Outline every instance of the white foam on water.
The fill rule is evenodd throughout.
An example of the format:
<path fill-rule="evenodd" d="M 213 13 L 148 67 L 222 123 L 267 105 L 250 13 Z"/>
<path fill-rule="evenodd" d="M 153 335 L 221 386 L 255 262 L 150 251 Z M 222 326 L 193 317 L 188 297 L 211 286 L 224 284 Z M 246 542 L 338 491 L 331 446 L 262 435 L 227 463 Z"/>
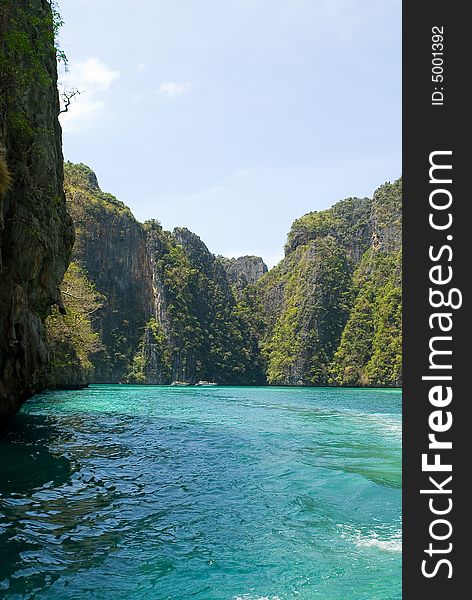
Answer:
<path fill-rule="evenodd" d="M 390 437 L 402 440 L 402 424 L 401 417 L 395 417 L 387 414 L 377 413 L 363 414 L 363 418 L 377 427 L 381 431 L 389 437 Z"/>
<path fill-rule="evenodd" d="M 390 533 L 380 533 L 376 531 L 363 532 L 348 526 L 339 526 L 342 530 L 341 537 L 352 541 L 357 548 L 377 548 L 382 551 L 398 553 L 402 553 L 402 530 L 399 529 Z"/>
<path fill-rule="evenodd" d="M 399 534 L 394 536 L 390 539 L 382 539 L 374 532 L 371 537 L 364 537 L 360 536 L 355 542 L 358 547 L 376 547 L 382 550 L 386 551 L 399 553 L 402 552 L 402 537 L 400 532 Z"/>
<path fill-rule="evenodd" d="M 245 594 L 241 596 L 236 596 L 235 595 L 234 600 L 280 600 L 282 599 L 278 596 L 256 596 L 248 594 Z"/>

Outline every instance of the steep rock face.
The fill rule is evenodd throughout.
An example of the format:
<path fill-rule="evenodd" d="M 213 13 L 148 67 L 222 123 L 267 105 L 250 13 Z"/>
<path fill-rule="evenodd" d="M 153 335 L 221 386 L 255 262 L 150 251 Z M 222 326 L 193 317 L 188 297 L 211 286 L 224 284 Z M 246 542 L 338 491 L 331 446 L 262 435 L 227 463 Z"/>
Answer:
<path fill-rule="evenodd" d="M 170 235 L 155 224 L 148 224 L 148 246 L 153 273 L 153 285 L 155 292 L 155 315 L 148 325 L 134 371 L 134 377 L 149 383 L 169 383 L 174 380 L 194 382 L 200 379 L 216 380 L 220 383 L 260 383 L 265 380 L 258 353 L 257 341 L 250 331 L 238 310 L 238 306 L 223 265 L 207 248 L 200 238 L 185 228 L 176 228 Z M 139 375 L 139 364 L 143 369 Z"/>
<path fill-rule="evenodd" d="M 401 379 L 401 180 L 378 189 L 372 200 L 351 198 L 338 203 L 326 211 L 308 214 L 295 221 L 288 237 L 285 259 L 260 280 L 256 287 L 256 298 L 260 304 L 254 306 L 264 323 L 260 340 L 261 351 L 266 360 L 268 383 L 287 385 L 398 385 Z"/>
<path fill-rule="evenodd" d="M 228 258 L 218 255 L 218 259 L 224 267 L 230 284 L 233 285 L 239 297 L 244 289 L 249 285 L 255 285 L 264 274 L 268 272 L 267 267 L 261 257 L 253 256 L 244 256 L 236 258 Z"/>
<path fill-rule="evenodd" d="M 106 297 L 105 306 L 97 311 L 93 322 L 103 341 L 106 351 L 91 358 L 96 370 L 95 381 L 124 381 L 163 385 L 176 381 L 215 380 L 223 384 L 336 385 L 397 385 L 401 380 L 401 181 L 381 186 L 372 199 L 349 198 L 328 210 L 303 216 L 294 223 L 288 237 L 285 258 L 268 273 L 263 261 L 255 256 L 230 259 L 214 256 L 199 237 L 184 227 L 165 232 L 157 220 L 139 224 L 121 202 L 100 190 L 95 174 L 83 165 L 66 165 L 66 189 L 69 206 L 76 225 L 77 241 L 74 256 L 95 288 Z"/>
<path fill-rule="evenodd" d="M 61 303 L 58 288 L 68 264 L 73 238 L 72 223 L 67 213 L 63 190 L 63 160 L 61 146 L 61 130 L 58 122 L 59 104 L 57 89 L 57 73 L 52 14 L 49 3 L 43 0 L 3 0 L 0 9 L 0 38 L 2 42 L 0 53 L 1 76 L 0 81 L 0 142 L 6 147 L 6 157 L 13 180 L 13 187 L 0 202 L 0 413 L 1 423 L 18 410 L 22 402 L 43 387 L 48 355 L 43 322 L 52 304 Z"/>
<path fill-rule="evenodd" d="M 96 290 L 105 297 L 104 305 L 95 314 L 93 320 L 94 328 L 99 332 L 104 348 L 94 359 L 95 373 L 94 378 L 95 382 L 116 382 L 124 379 L 133 356 L 137 350 L 146 323 L 152 314 L 153 296 L 151 273 L 146 244 L 146 234 L 141 224 L 137 222 L 130 210 L 113 196 L 101 191 L 96 176 L 91 169 L 82 164 L 65 163 L 65 187 L 68 209 L 74 221 L 77 237 L 73 252 L 73 259 L 83 267 L 89 279 L 95 286 Z"/>
<path fill-rule="evenodd" d="M 316 239 L 330 236 L 345 249 L 351 261 L 357 263 L 371 243 L 372 229 L 372 200 L 368 198 L 349 198 L 335 204 L 332 208 L 323 211 L 308 213 L 293 223 L 289 233 L 285 249 L 286 256 L 294 251 L 297 247 L 305 245 Z"/>
<path fill-rule="evenodd" d="M 129 381 L 137 383 L 168 384 L 175 380 L 194 382 L 200 379 L 215 379 L 221 383 L 260 383 L 265 381 L 256 339 L 239 310 L 238 302 L 223 265 L 208 249 L 198 236 L 184 228 L 177 228 L 172 232 L 164 231 L 157 220 L 139 224 L 127 207 L 112 196 L 101 191 L 94 173 L 86 166 L 67 163 L 65 167 L 65 187 L 68 206 L 75 223 L 77 240 L 74 249 L 73 256 L 97 291 L 105 296 L 104 306 L 94 313 L 93 326 L 100 335 L 104 350 L 91 357 L 95 371 L 93 382 Z"/>
<path fill-rule="evenodd" d="M 374 194 L 372 213 L 373 230 L 371 247 L 364 254 L 353 276 L 354 302 L 337 351 L 331 366 L 331 382 L 338 385 L 395 386 L 401 385 L 402 377 L 402 288 L 401 218 L 402 184 L 400 179 L 392 184 L 385 184 Z"/>

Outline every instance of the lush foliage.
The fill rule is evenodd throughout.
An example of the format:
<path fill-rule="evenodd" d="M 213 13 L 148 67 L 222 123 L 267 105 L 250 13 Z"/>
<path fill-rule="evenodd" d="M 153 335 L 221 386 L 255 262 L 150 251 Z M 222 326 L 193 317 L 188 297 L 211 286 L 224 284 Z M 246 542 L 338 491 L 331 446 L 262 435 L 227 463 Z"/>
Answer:
<path fill-rule="evenodd" d="M 225 270 L 217 259 L 208 250 L 198 237 L 184 229 L 176 230 L 172 236 L 162 231 L 161 227 L 148 224 L 148 234 L 154 229 L 154 242 L 153 271 L 162 288 L 165 305 L 165 324 L 158 326 L 155 320 L 151 336 L 147 327 L 144 337 L 143 352 L 148 361 L 143 370 L 147 382 L 154 379 L 159 372 L 159 379 L 168 382 L 172 380 L 193 381 L 200 379 L 215 380 L 222 383 L 261 383 L 264 378 L 258 354 L 257 342 L 244 318 L 244 309 L 240 308 L 229 285 Z M 156 245 L 156 234 L 160 237 Z"/>
<path fill-rule="evenodd" d="M 402 331 L 401 327 L 402 307 L 401 284 L 401 251 L 382 253 L 372 249 L 367 252 L 354 276 L 356 295 L 356 299 L 348 321 L 344 330 L 339 348 L 335 355 L 331 368 L 331 383 L 339 385 L 360 385 L 393 386 L 401 384 L 402 348 Z"/>
<path fill-rule="evenodd" d="M 47 337 L 50 349 L 50 381 L 54 386 L 62 385 L 67 386 L 87 383 L 93 375 L 93 354 L 101 349 L 99 334 L 92 329 L 92 316 L 100 307 L 103 301 L 103 297 L 97 293 L 94 287 L 88 280 L 84 272 L 76 263 L 72 262 L 67 271 L 61 286 L 61 295 L 63 299 L 64 306 L 62 310 L 55 306 L 46 321 Z"/>
<path fill-rule="evenodd" d="M 243 257 L 237 261 L 214 256 L 197 236 L 183 227 L 168 233 L 156 220 L 139 224 L 125 205 L 100 190 L 94 173 L 87 166 L 65 164 L 67 201 L 75 222 L 77 238 L 75 255 L 97 287 L 109 300 L 93 317 L 93 326 L 102 333 L 104 351 L 94 356 L 99 380 L 126 380 L 130 382 L 163 384 L 178 381 L 214 380 L 226 384 L 325 385 L 398 385 L 401 381 L 401 181 L 383 185 L 371 199 L 349 198 L 322 212 L 308 214 L 295 221 L 287 239 L 286 257 L 269 272 L 257 257 Z"/>
<path fill-rule="evenodd" d="M 326 383 L 326 368 L 336 348 L 348 314 L 351 283 L 349 263 L 345 252 L 330 235 L 297 247 L 284 261 L 262 279 L 258 290 L 260 295 L 263 311 L 267 312 L 266 329 L 261 339 L 261 350 L 267 363 L 267 378 L 269 383 L 283 385 L 305 385 Z"/>
<path fill-rule="evenodd" d="M 340 202 L 330 209 L 317 213 L 310 213 L 295 221 L 288 237 L 285 260 L 261 279 L 257 287 L 261 314 L 265 325 L 259 342 L 266 361 L 268 383 L 287 385 L 306 385 L 317 384 L 395 386 L 401 382 L 401 179 L 391 184 L 386 184 L 377 190 L 373 199 L 350 199 Z"/>

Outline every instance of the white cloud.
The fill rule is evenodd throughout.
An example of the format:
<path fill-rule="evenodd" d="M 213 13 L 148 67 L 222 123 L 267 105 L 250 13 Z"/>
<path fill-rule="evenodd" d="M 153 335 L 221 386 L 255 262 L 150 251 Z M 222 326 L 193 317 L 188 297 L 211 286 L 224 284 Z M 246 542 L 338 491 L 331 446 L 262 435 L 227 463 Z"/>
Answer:
<path fill-rule="evenodd" d="M 141 72 L 145 70 L 146 66 L 144 63 L 138 63 L 136 66 L 136 70 L 139 72 Z"/>
<path fill-rule="evenodd" d="M 120 75 L 120 71 L 114 71 L 98 59 L 93 57 L 81 63 L 72 63 L 64 79 L 78 88 L 84 88 L 91 91 L 106 91 Z"/>
<path fill-rule="evenodd" d="M 120 72 L 112 69 L 95 57 L 91 57 L 85 61 L 72 63 L 67 71 L 61 78 L 59 82 L 60 93 L 72 90 L 77 90 L 81 93 L 74 96 L 67 111 L 61 114 L 61 122 L 65 132 L 77 130 L 84 121 L 92 119 L 100 113 L 106 105 L 103 95 L 120 76 Z"/>
<path fill-rule="evenodd" d="M 170 97 L 175 97 L 180 96 L 189 92 L 192 88 L 192 84 L 189 82 L 180 82 L 182 83 L 174 82 L 163 82 L 158 89 L 160 93 Z"/>

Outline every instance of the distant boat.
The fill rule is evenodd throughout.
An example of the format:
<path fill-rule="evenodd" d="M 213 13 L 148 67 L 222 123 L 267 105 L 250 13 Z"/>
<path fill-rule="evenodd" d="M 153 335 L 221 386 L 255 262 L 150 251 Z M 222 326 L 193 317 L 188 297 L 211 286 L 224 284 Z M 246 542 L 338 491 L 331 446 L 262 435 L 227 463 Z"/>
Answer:
<path fill-rule="evenodd" d="M 199 380 L 195 385 L 195 386 L 202 387 L 209 387 L 216 386 L 219 385 L 215 382 L 211 382 L 203 380 Z"/>
<path fill-rule="evenodd" d="M 189 382 L 177 381 L 173 381 L 171 384 L 171 386 L 182 387 L 187 387 L 191 385 Z"/>

